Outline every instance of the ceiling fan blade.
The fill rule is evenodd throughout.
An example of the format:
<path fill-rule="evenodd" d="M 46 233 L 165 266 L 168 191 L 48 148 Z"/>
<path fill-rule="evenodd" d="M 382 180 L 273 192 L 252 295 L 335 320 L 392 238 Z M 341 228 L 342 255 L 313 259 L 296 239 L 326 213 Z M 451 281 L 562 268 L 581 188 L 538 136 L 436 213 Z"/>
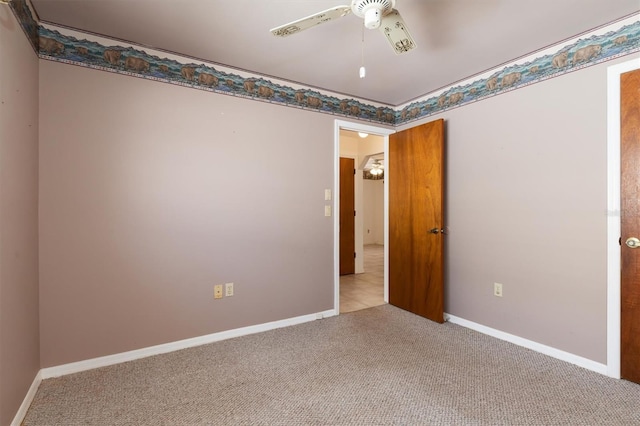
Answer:
<path fill-rule="evenodd" d="M 404 21 L 397 10 L 393 9 L 390 13 L 382 17 L 379 29 L 383 32 L 394 50 L 396 54 L 402 54 L 416 48 L 416 44 L 409 32 Z"/>
<path fill-rule="evenodd" d="M 341 17 L 347 15 L 351 10 L 351 6 L 338 6 L 333 8 L 325 10 L 316 14 L 303 18 L 281 26 L 271 29 L 270 32 L 276 36 L 285 37 L 290 35 L 315 26 Z"/>

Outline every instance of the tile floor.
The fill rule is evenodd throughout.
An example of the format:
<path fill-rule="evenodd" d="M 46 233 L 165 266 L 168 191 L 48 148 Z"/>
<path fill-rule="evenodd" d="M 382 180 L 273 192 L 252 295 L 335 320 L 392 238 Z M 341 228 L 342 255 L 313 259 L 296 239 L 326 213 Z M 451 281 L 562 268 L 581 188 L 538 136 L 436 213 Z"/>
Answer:
<path fill-rule="evenodd" d="M 384 245 L 364 245 L 364 273 L 358 274 L 345 275 L 340 277 L 340 313 L 350 312 L 384 304 Z"/>

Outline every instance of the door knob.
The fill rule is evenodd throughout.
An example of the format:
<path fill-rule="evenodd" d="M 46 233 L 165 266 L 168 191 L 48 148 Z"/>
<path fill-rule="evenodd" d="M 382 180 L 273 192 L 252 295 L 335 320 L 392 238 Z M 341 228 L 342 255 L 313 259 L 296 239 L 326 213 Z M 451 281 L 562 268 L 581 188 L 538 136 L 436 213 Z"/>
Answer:
<path fill-rule="evenodd" d="M 635 248 L 633 249 L 640 247 L 640 239 L 639 239 L 635 237 L 631 237 L 626 240 L 626 245 L 630 248 Z"/>

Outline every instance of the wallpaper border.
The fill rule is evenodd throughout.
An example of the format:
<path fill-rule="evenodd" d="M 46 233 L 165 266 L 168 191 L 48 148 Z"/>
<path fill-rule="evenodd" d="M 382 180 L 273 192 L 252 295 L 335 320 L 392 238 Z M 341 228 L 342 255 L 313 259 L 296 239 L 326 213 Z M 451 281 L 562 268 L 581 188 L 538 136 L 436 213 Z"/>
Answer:
<path fill-rule="evenodd" d="M 496 67 L 478 77 L 474 77 L 464 80 L 459 84 L 450 86 L 445 89 L 425 95 L 407 104 L 397 107 L 395 126 L 401 125 L 457 107 L 521 88 L 591 66 L 635 53 L 640 51 L 640 13 L 637 13 L 584 35 L 575 37 L 567 41 L 555 44 L 541 52 L 537 52 L 521 58 L 502 68 Z"/>
<path fill-rule="evenodd" d="M 27 38 L 35 52 L 38 53 L 39 27 L 38 21 L 31 9 L 31 4 L 24 0 L 12 0 L 9 4 L 9 6 L 24 32 Z"/>
<path fill-rule="evenodd" d="M 51 29 L 37 22 L 26 0 L 13 0 L 10 4 L 15 15 L 40 58 L 100 70 L 232 96 L 393 126 L 397 126 L 517 89 L 606 61 L 635 53 L 640 51 L 640 12 L 585 34 L 516 60 L 501 68 L 497 67 L 479 76 L 475 76 L 442 90 L 426 94 L 409 103 L 395 107 L 378 104 L 317 89 L 293 85 L 293 83 L 235 70 L 221 65 L 202 62 L 164 52 L 155 51 L 74 30 L 58 28 Z"/>

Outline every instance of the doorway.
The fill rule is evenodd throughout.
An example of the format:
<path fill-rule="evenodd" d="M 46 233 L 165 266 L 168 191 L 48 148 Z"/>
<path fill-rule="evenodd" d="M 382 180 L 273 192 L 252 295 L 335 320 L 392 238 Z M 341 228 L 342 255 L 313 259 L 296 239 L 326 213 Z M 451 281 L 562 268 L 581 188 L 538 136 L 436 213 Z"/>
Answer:
<path fill-rule="evenodd" d="M 388 149 L 388 135 L 395 132 L 390 129 L 380 128 L 363 124 L 336 120 L 334 136 L 334 156 L 335 160 L 334 169 L 334 196 L 335 210 L 334 221 L 334 308 L 336 313 L 341 313 L 340 292 L 341 287 L 340 264 L 340 226 L 339 222 L 340 214 L 340 157 L 352 157 L 356 166 L 355 195 L 356 224 L 355 229 L 355 248 L 356 256 L 355 275 L 346 275 L 341 278 L 348 280 L 354 280 L 358 275 L 369 280 L 379 279 L 382 274 L 382 293 L 383 303 L 388 303 L 388 251 L 386 241 L 387 237 L 388 221 L 387 189 L 386 182 L 383 180 L 383 241 L 382 247 L 365 247 L 364 241 L 363 208 L 363 171 L 373 153 L 384 157 Z M 365 133 L 381 139 L 381 153 L 379 148 L 373 152 L 368 153 L 365 149 L 359 156 L 357 152 L 341 153 L 341 140 L 346 131 L 351 132 L 357 137 L 357 132 Z M 366 276 L 368 268 L 375 276 Z M 382 271 L 379 270 L 381 263 Z"/>
<path fill-rule="evenodd" d="M 381 136 L 356 133 L 344 130 L 341 133 L 340 216 L 340 313 L 351 312 L 384 304 L 384 165 L 383 140 Z M 354 252 L 352 243 L 356 239 L 355 218 L 358 225 L 358 252 L 356 257 L 348 255 Z M 354 192 L 358 193 L 358 210 L 355 209 Z M 349 265 L 354 265 L 358 259 L 358 268 L 348 269 Z M 353 154 L 354 158 L 344 158 L 344 154 Z M 351 167 L 343 167 L 344 163 Z"/>
<path fill-rule="evenodd" d="M 389 303 L 437 322 L 443 323 L 443 236 L 444 230 L 442 205 L 443 195 L 443 178 L 444 120 L 440 119 L 404 130 L 385 137 L 382 145 L 384 156 L 391 163 L 385 172 L 384 187 L 384 302 Z M 342 145 L 341 127 L 336 123 L 336 160 L 342 161 L 345 154 Z M 340 308 L 341 281 L 335 280 L 335 305 L 336 314 L 345 311 Z M 335 182 L 336 194 L 340 193 L 342 185 L 339 173 Z M 334 226 L 336 230 L 336 241 L 340 240 L 340 230 L 339 222 L 334 218 Z M 337 241 L 334 245 L 334 262 L 340 257 Z M 359 159 L 365 156 L 361 149 L 354 149 L 354 155 Z M 343 180 L 351 179 L 353 173 L 349 169 Z M 342 198 L 336 195 L 339 213 Z M 346 208 L 350 209 L 350 200 L 344 200 Z M 355 226 L 356 231 L 362 231 L 362 224 Z M 356 201 L 356 211 L 362 210 Z M 336 164 L 335 170 L 344 171 Z M 356 235 L 356 252 L 359 244 Z M 334 270 L 340 269 L 334 263 Z M 391 188 L 394 196 L 391 200 Z M 365 161 L 359 160 L 363 166 Z"/>

